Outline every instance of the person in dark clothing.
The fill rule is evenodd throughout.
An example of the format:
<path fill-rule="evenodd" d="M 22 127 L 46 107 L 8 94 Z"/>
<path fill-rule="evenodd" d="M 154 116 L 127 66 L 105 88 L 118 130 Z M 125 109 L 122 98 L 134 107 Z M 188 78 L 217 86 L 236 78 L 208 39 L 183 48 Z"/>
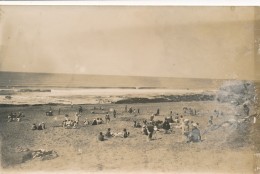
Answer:
<path fill-rule="evenodd" d="M 83 112 L 83 109 L 81 105 L 79 108 L 79 114 Z"/>
<path fill-rule="evenodd" d="M 168 133 L 168 130 L 170 130 L 170 125 L 168 120 L 166 118 L 163 124 L 163 128 L 165 131 L 165 133 Z"/>
<path fill-rule="evenodd" d="M 108 128 L 107 132 L 106 132 L 105 136 L 109 138 L 113 136 L 111 132 L 111 128 Z"/>
<path fill-rule="evenodd" d="M 244 107 L 243 110 L 244 108 L 244 112 L 248 117 L 249 115 L 250 109 L 249 108 L 246 104 L 242 107 Z"/>
<path fill-rule="evenodd" d="M 100 134 L 98 136 L 98 140 L 100 141 L 104 141 L 104 136 L 102 132 L 100 132 Z"/>
<path fill-rule="evenodd" d="M 128 133 L 126 129 L 123 129 L 123 138 L 125 138 L 129 137 L 130 133 L 129 131 Z"/>
<path fill-rule="evenodd" d="M 43 130 L 43 128 L 41 124 L 39 124 L 37 128 L 39 130 Z"/>
<path fill-rule="evenodd" d="M 92 123 L 92 125 L 97 125 L 97 122 L 95 118 Z"/>
<path fill-rule="evenodd" d="M 148 141 L 152 140 L 152 136 L 154 131 L 154 126 L 152 124 L 148 124 L 147 127 L 148 137 Z"/>
<path fill-rule="evenodd" d="M 127 112 L 127 104 L 125 107 L 125 112 Z"/>
<path fill-rule="evenodd" d="M 158 108 L 156 113 L 155 116 L 158 116 L 160 113 L 160 109 Z"/>
<path fill-rule="evenodd" d="M 133 111 L 132 107 L 129 108 L 129 113 L 131 114 Z"/>
<path fill-rule="evenodd" d="M 116 110 L 114 108 L 113 113 L 114 118 L 116 118 Z"/>

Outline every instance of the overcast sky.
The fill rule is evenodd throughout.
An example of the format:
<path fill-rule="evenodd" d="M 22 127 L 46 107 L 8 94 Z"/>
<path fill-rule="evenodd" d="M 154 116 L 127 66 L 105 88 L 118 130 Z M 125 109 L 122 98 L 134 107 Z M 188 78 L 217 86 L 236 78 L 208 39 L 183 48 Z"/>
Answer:
<path fill-rule="evenodd" d="M 0 71 L 41 72 L 94 74 L 148 76 L 206 78 L 251 78 L 254 74 L 254 7 L 239 7 L 234 8 L 226 7 L 117 7 L 69 6 L 1 6 L 0 39 L 1 43 L 0 62 Z"/>

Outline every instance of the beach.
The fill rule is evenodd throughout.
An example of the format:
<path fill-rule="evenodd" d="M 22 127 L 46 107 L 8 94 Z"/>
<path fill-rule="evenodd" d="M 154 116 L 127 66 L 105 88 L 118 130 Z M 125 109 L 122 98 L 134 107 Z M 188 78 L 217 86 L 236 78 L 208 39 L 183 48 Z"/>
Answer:
<path fill-rule="evenodd" d="M 153 141 L 147 142 L 147 137 L 141 134 L 141 128 L 133 128 L 133 121 L 140 121 L 144 119 L 148 119 L 157 108 L 160 108 L 161 114 L 155 117 L 156 120 L 162 120 L 172 111 L 175 113 L 183 113 L 182 107 L 189 107 L 196 108 L 199 112 L 197 116 L 184 115 L 184 117 L 199 123 L 201 132 L 207 131 L 207 124 L 209 115 L 213 114 L 214 109 L 220 110 L 225 114 L 213 120 L 217 124 L 233 119 L 237 108 L 230 104 L 206 101 L 207 102 L 181 102 L 159 103 L 135 104 L 128 105 L 128 107 L 136 108 L 140 109 L 140 114 L 130 114 L 124 112 L 125 104 L 106 104 L 100 105 L 96 104 L 86 105 L 81 105 L 83 110 L 78 129 L 66 129 L 60 125 L 64 119 L 64 114 L 68 114 L 71 119 L 74 119 L 74 115 L 78 110 L 79 105 L 58 105 L 46 105 L 21 107 L 17 106 L 7 107 L 1 107 L 1 122 L 2 146 L 1 150 L 3 171 L 8 173 L 17 171 L 22 172 L 33 172 L 43 170 L 47 172 L 56 171 L 99 172 L 164 172 L 188 172 L 197 173 L 213 171 L 219 173 L 252 173 L 254 166 L 254 152 L 252 143 L 246 135 L 246 130 L 244 135 L 238 133 L 239 128 L 245 130 L 245 127 L 241 128 L 235 126 L 220 127 L 219 129 L 202 134 L 202 143 L 187 143 L 182 141 L 181 130 L 174 128 L 172 133 L 164 134 L 163 131 L 157 131 Z M 21 146 L 32 150 L 41 149 L 51 149 L 56 151 L 59 155 L 56 159 L 42 161 L 36 159 L 23 161 L 24 152 L 20 153 L 15 152 L 16 146 Z M 116 118 L 111 117 L 111 123 L 94 126 L 82 124 L 85 119 L 91 120 L 97 117 L 104 117 L 105 113 L 110 111 L 112 107 L 118 113 Z M 120 132 L 125 128 L 132 134 L 127 138 L 122 138 L 114 137 L 102 142 L 97 141 L 97 136 L 100 131 L 105 132 L 107 128 L 111 128 L 113 132 Z M 19 122 L 13 122 L 7 123 L 7 114 L 13 111 L 19 111 L 24 113 L 25 117 Z M 31 124 L 43 122 L 47 125 L 45 130 L 31 130 Z M 50 107 L 53 110 L 54 116 L 46 116 L 44 112 L 49 111 Z M 90 114 L 94 107 L 98 108 L 102 106 L 104 110 L 95 110 L 96 114 Z M 60 108 L 60 115 L 57 114 Z"/>

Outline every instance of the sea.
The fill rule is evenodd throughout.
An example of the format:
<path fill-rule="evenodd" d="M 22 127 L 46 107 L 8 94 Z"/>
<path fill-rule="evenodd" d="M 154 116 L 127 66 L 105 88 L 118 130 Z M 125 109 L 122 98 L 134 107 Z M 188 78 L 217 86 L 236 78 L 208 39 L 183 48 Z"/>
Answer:
<path fill-rule="evenodd" d="M 35 73 L 15 72 L 2 72 L 0 74 L 0 104 L 46 104 L 50 103 L 65 104 L 86 104 L 107 103 L 111 103 L 123 99 L 131 97 L 155 97 L 161 95 L 169 95 L 180 94 L 209 92 L 218 90 L 223 83 L 228 80 L 216 79 L 181 78 L 165 77 L 119 76 L 107 75 L 94 75 L 72 74 Z"/>

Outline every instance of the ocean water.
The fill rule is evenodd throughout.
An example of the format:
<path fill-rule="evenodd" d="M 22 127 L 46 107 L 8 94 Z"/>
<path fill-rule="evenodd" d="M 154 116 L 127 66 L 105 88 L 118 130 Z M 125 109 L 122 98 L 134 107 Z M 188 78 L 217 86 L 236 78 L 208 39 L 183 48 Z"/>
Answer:
<path fill-rule="evenodd" d="M 75 104 L 86 104 L 105 103 L 109 103 L 132 97 L 141 97 L 150 98 L 162 95 L 191 94 L 213 92 L 217 91 L 226 80 L 202 79 L 175 78 L 163 77 L 144 77 L 122 76 L 87 75 L 63 74 L 31 73 L 4 72 L 0 72 L 0 104 L 46 104 L 50 103 Z M 11 95 L 11 99 L 6 98 L 7 95 Z"/>
<path fill-rule="evenodd" d="M 125 76 L 116 76 L 94 75 L 87 75 L 65 74 L 59 74 L 37 73 L 29 73 L 7 72 L 0 72 L 0 88 L 28 88 L 26 87 L 33 88 L 91 88 L 127 88 L 133 89 L 138 88 L 153 89 L 157 88 L 164 89 L 214 89 L 219 87 L 224 80 L 201 79 L 183 78 L 157 77 L 147 77 Z"/>

